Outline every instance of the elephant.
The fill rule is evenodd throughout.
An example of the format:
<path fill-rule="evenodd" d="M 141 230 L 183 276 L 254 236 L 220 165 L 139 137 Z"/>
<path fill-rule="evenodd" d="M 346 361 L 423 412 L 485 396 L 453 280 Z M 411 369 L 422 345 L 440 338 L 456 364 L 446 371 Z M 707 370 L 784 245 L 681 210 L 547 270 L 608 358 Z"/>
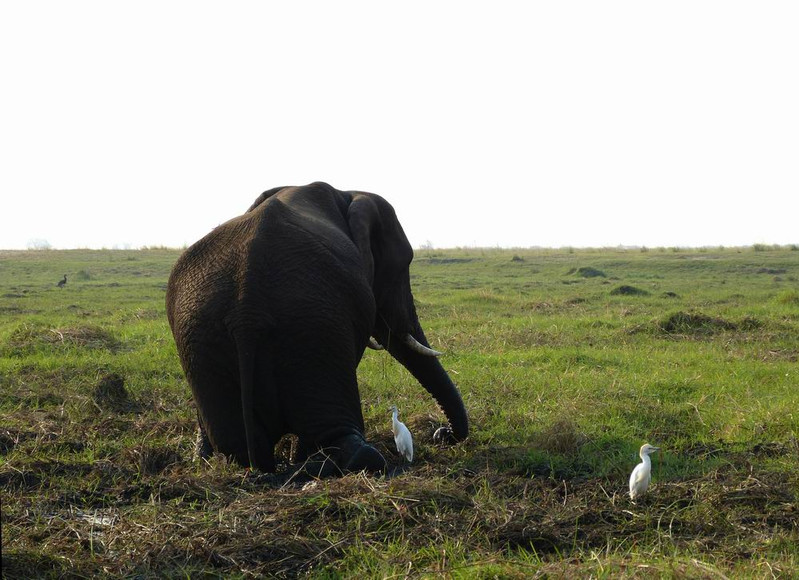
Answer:
<path fill-rule="evenodd" d="M 381 453 L 366 440 L 356 370 L 367 346 L 385 347 L 437 401 L 449 423 L 434 434 L 434 441 L 455 443 L 468 437 L 469 423 L 462 397 L 427 341 L 417 315 L 408 272 L 414 254 L 391 205 L 379 195 L 358 191 L 340 191 L 321 181 L 307 185 L 274 188 L 262 193 L 245 213 L 218 226 L 182 253 L 174 266 L 167 285 L 166 308 L 177 351 L 196 405 L 198 421 L 198 453 L 204 458 L 217 451 L 243 465 L 268 473 L 276 472 L 275 445 L 285 433 L 297 435 L 298 461 L 323 456 L 332 473 L 385 471 L 387 464 Z"/>

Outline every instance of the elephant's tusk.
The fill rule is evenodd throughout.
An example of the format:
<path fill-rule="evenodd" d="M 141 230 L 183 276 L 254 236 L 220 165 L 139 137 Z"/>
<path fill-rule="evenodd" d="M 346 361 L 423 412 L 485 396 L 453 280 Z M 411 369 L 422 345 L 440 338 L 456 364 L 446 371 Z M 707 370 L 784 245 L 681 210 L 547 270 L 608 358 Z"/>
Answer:
<path fill-rule="evenodd" d="M 404 340 L 405 344 L 415 352 L 422 355 L 427 356 L 432 356 L 437 357 L 443 354 L 440 352 L 425 346 L 418 342 L 411 334 L 407 334 Z"/>
<path fill-rule="evenodd" d="M 374 350 L 383 350 L 384 348 L 382 345 L 377 342 L 375 338 L 370 336 L 367 345 L 370 348 Z"/>

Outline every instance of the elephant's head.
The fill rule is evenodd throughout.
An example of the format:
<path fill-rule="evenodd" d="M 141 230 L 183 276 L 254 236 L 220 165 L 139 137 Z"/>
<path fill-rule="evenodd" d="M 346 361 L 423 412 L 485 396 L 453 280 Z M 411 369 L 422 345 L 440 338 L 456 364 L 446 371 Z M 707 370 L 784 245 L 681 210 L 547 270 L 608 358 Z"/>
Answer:
<path fill-rule="evenodd" d="M 377 311 L 372 335 L 434 396 L 450 422 L 450 428 L 441 429 L 435 434 L 438 440 L 462 440 L 468 436 L 468 418 L 459 392 L 436 357 L 439 353 L 431 349 L 418 320 L 410 283 L 409 267 L 413 257 L 413 251 L 391 205 L 378 195 L 358 192 L 352 194 L 347 217 L 352 238 L 361 253 L 367 278 L 372 285 Z"/>

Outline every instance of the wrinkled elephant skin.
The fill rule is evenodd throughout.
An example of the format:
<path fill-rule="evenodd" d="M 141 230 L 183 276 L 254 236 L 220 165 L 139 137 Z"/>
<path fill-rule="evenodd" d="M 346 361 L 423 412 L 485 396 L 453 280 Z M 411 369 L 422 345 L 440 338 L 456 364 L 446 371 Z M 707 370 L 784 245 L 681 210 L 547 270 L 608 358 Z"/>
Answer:
<path fill-rule="evenodd" d="M 415 310 L 408 269 L 414 254 L 391 206 L 380 196 L 363 192 L 339 191 L 322 182 L 306 186 L 276 188 L 263 193 L 246 213 L 223 224 L 186 250 L 174 266 L 167 289 L 167 313 L 179 356 L 197 407 L 199 427 L 198 451 L 207 456 L 212 450 L 230 456 L 243 465 L 269 472 L 275 471 L 274 446 L 285 433 L 297 434 L 301 459 L 325 453 L 321 476 L 337 471 L 384 470 L 386 461 L 366 440 L 356 370 L 371 336 L 388 349 L 436 399 L 450 422 L 436 437 L 446 441 L 460 441 L 468 435 L 468 419 L 460 394 L 437 359 L 409 348 L 405 341 L 409 335 L 425 347 L 429 347 Z"/>

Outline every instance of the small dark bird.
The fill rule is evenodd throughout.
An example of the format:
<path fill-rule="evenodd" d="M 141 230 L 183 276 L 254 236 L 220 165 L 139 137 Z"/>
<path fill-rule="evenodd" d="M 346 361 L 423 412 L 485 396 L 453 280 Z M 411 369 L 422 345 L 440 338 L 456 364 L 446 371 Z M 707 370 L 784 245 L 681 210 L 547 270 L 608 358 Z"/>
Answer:
<path fill-rule="evenodd" d="M 58 282 L 57 285 L 59 288 L 63 288 L 66 285 L 67 281 L 67 277 L 68 276 L 64 275 L 63 279 Z"/>

